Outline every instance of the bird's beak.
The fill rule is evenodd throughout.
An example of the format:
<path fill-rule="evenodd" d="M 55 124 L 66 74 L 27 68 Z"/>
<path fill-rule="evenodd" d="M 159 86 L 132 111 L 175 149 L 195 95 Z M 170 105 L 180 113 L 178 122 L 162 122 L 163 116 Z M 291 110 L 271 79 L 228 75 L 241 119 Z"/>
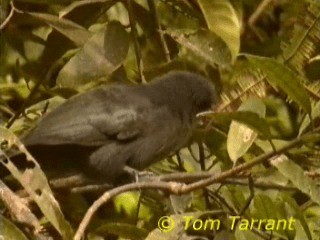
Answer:
<path fill-rule="evenodd" d="M 207 111 L 201 112 L 196 115 L 196 117 L 202 117 L 214 114 L 215 112 L 213 110 L 209 110 Z"/>

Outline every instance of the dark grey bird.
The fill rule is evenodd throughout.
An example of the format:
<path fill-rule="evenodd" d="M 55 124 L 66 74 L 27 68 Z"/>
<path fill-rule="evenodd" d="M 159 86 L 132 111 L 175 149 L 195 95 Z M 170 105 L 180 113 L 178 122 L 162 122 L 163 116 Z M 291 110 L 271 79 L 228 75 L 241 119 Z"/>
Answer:
<path fill-rule="evenodd" d="M 80 167 L 85 174 L 103 179 L 106 182 L 115 182 L 123 173 L 125 166 L 140 170 L 145 168 L 183 147 L 190 139 L 197 113 L 210 109 L 215 102 L 216 97 L 213 85 L 206 79 L 200 75 L 181 71 L 174 71 L 155 79 L 146 85 L 105 85 L 73 97 L 43 117 L 33 130 L 21 140 L 40 164 L 44 161 L 50 161 L 52 166 L 58 165 L 58 159 L 61 167 Z M 71 166 L 67 166 L 67 162 L 71 162 Z"/>

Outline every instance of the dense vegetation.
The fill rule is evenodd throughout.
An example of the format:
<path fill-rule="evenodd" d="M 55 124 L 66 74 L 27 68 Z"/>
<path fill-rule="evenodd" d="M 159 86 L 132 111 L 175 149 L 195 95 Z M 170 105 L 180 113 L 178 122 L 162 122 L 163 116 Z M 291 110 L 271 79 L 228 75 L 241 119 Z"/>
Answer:
<path fill-rule="evenodd" d="M 84 234 L 88 239 L 213 239 L 319 239 L 320 231 L 320 13 L 320 2 L 316 0 L 277 1 L 267 0 L 102 0 L 2 0 L 0 7 L 1 34 L 0 97 L 0 135 L 2 160 L 13 176 L 0 180 L 0 239 L 34 239 L 38 238 L 69 239 L 77 232 L 76 240 Z M 161 177 L 142 181 L 111 190 L 97 203 L 94 216 L 83 220 L 87 210 L 101 194 L 101 190 L 72 188 L 60 190 L 46 176 L 37 165 L 24 171 L 18 171 L 2 153 L 14 149 L 28 154 L 19 141 L 19 136 L 36 124 L 36 120 L 71 96 L 99 85 L 112 83 L 143 84 L 172 69 L 186 70 L 202 74 L 215 84 L 221 98 L 215 112 L 199 117 L 201 123 L 194 133 L 194 143 L 174 155 L 148 169 Z M 204 227 L 210 220 L 215 220 L 219 227 Z M 279 220 L 287 221 L 287 226 L 275 227 Z M 163 222 L 157 223 L 164 216 L 170 216 Z M 258 220 L 251 227 L 251 220 Z M 37 161 L 30 156 L 29 161 Z M 293 228 L 288 228 L 291 220 Z"/>

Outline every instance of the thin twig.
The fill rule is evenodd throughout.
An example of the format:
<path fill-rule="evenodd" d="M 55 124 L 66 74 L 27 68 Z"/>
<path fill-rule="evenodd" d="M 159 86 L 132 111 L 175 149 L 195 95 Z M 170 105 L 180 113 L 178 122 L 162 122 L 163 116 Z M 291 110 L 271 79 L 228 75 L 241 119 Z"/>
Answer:
<path fill-rule="evenodd" d="M 7 17 L 0 26 L 0 30 L 3 30 L 7 25 L 10 21 L 14 14 L 15 10 L 15 8 L 13 6 L 13 2 L 11 2 L 10 5 L 11 5 L 11 9 L 8 16 Z"/>
<path fill-rule="evenodd" d="M 205 158 L 205 156 L 203 144 L 202 142 L 198 142 L 199 159 L 200 165 L 202 171 L 206 171 Z M 203 188 L 203 193 L 205 201 L 206 207 L 206 209 L 210 208 L 210 202 L 208 192 L 206 188 L 204 190 Z"/>
<path fill-rule="evenodd" d="M 240 165 L 224 172 L 223 172 L 216 176 L 210 177 L 209 178 L 189 185 L 173 182 L 143 182 L 133 183 L 121 186 L 104 193 L 100 198 L 96 200 L 88 210 L 81 222 L 75 235 L 73 240 L 80 240 L 84 234 L 85 231 L 93 216 L 98 209 L 112 198 L 117 195 L 121 193 L 134 190 L 145 189 L 156 189 L 166 191 L 170 193 L 178 195 L 188 193 L 195 190 L 205 187 L 222 180 L 238 174 L 270 159 L 271 158 L 283 153 L 302 143 L 304 141 L 308 139 L 313 136 L 313 134 L 320 131 L 320 127 L 315 130 L 301 136 L 292 141 L 285 146 L 281 148 L 276 151 L 269 152 L 261 155 L 257 157 L 251 161 Z"/>
<path fill-rule="evenodd" d="M 249 184 L 248 184 L 249 186 L 250 194 L 247 200 L 246 201 L 246 202 L 242 208 L 237 215 L 242 216 L 249 207 L 252 200 L 254 196 L 254 184 L 251 174 L 248 178 L 249 180 Z"/>
<path fill-rule="evenodd" d="M 131 32 L 134 44 L 135 53 L 138 69 L 139 73 L 142 83 L 147 83 L 145 78 L 144 75 L 144 68 L 141 53 L 140 45 L 138 41 L 138 35 L 136 27 L 136 22 L 132 6 L 133 2 L 132 0 L 126 0 L 127 4 L 129 19 L 131 28 Z"/>
<path fill-rule="evenodd" d="M 111 189 L 113 187 L 109 184 L 101 184 L 99 185 L 89 185 L 78 187 L 74 187 L 69 191 L 72 193 L 78 193 L 95 192 L 99 192 L 101 193 Z"/>
<path fill-rule="evenodd" d="M 262 36 L 259 33 L 255 25 L 258 19 L 269 5 L 274 1 L 272 0 L 264 0 L 260 2 L 260 3 L 256 9 L 253 13 L 249 18 L 248 23 L 249 26 L 258 37 L 260 41 L 262 41 L 264 40 Z"/>
<path fill-rule="evenodd" d="M 179 151 L 177 151 L 176 154 L 177 159 L 178 163 L 178 167 L 180 172 L 184 172 L 185 170 L 183 164 L 183 162 L 180 155 Z"/>
<path fill-rule="evenodd" d="M 234 208 L 227 202 L 225 198 L 224 198 L 218 194 L 218 191 L 214 192 L 209 192 L 210 197 L 214 199 L 216 203 L 220 206 L 221 209 L 227 208 L 229 212 L 230 215 L 237 215 L 237 214 Z M 220 187 L 219 188 L 220 190 Z"/>
<path fill-rule="evenodd" d="M 181 188 L 181 184 L 172 182 L 137 182 L 138 183 L 133 183 L 118 187 L 106 192 L 98 199 L 94 202 L 88 210 L 81 222 L 77 231 L 74 237 L 74 240 L 78 240 L 82 239 L 82 237 L 95 212 L 104 204 L 110 200 L 112 198 L 124 192 L 133 191 L 131 190 L 150 189 L 156 189 L 171 192 L 173 193 L 177 191 L 177 189 Z"/>
<path fill-rule="evenodd" d="M 5 183 L 0 180 L 0 198 L 9 210 L 10 212 L 13 216 L 16 221 L 34 229 L 36 233 L 37 232 L 40 232 L 42 228 L 39 221 L 36 216 L 32 213 L 23 200 L 19 197 L 6 186 Z"/>
<path fill-rule="evenodd" d="M 31 101 L 36 94 L 43 81 L 46 78 L 40 78 L 36 83 L 35 85 L 31 91 L 27 98 L 19 109 L 15 114 L 8 122 L 6 125 L 6 128 L 10 128 L 15 121 L 16 120 L 17 120 L 24 111 L 25 109 Z"/>
<path fill-rule="evenodd" d="M 73 174 L 75 175 L 65 176 L 67 177 L 62 177 L 51 179 L 49 181 L 50 186 L 54 189 L 68 189 L 73 188 L 86 186 L 90 185 L 94 183 L 91 179 L 89 179 L 82 174 Z"/>
<path fill-rule="evenodd" d="M 204 180 L 191 184 L 182 186 L 181 190 L 180 188 L 181 193 L 179 192 L 178 194 L 184 193 L 188 193 L 192 191 L 200 188 L 205 187 L 214 183 L 238 174 L 251 168 L 256 165 L 264 162 L 271 158 L 283 153 L 296 146 L 300 144 L 313 133 L 318 132 L 320 128 L 317 128 L 309 134 L 306 134 L 302 136 L 297 138 L 289 143 L 285 146 L 281 148 L 276 151 L 272 151 L 261 155 L 249 162 L 241 164 L 233 168 L 223 172 L 217 176 L 214 176 Z"/>
<path fill-rule="evenodd" d="M 167 62 L 169 62 L 171 61 L 170 56 L 170 52 L 168 48 L 167 44 L 165 40 L 164 33 L 163 33 L 161 25 L 159 19 L 158 13 L 155 5 L 154 0 L 148 0 L 148 3 L 151 14 L 154 18 L 154 20 L 157 30 L 159 37 L 159 38 L 161 45 L 163 51 Z"/>
<path fill-rule="evenodd" d="M 266 183 L 260 182 L 254 182 L 253 187 L 265 190 L 270 189 L 274 189 L 282 191 L 296 191 L 297 189 L 296 187 L 284 186 L 277 184 Z M 228 180 L 229 179 L 222 181 L 221 182 L 221 183 L 226 184 L 234 185 L 247 186 L 250 184 L 246 181 Z"/>
<path fill-rule="evenodd" d="M 10 21 L 14 14 L 14 12 L 21 13 L 22 13 L 24 12 L 16 8 L 15 7 L 12 0 L 11 2 L 10 2 L 11 9 L 8 16 L 7 17 L 0 26 L 0 30 L 3 30 L 7 25 Z"/>
<path fill-rule="evenodd" d="M 262 13 L 273 0 L 262 0 L 264 1 L 260 2 L 258 6 L 251 16 L 250 16 L 248 21 L 249 25 L 254 25 L 258 19 L 261 15 Z"/>

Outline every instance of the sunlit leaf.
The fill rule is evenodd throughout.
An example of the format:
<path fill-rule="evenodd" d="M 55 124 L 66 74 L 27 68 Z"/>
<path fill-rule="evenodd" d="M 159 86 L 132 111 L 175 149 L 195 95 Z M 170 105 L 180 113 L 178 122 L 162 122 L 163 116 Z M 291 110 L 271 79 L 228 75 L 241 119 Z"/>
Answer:
<path fill-rule="evenodd" d="M 258 135 L 254 130 L 242 123 L 236 121 L 232 121 L 229 129 L 227 143 L 227 149 L 231 160 L 234 162 L 246 153 Z M 242 103 L 238 110 L 239 111 L 247 111 L 255 113 L 261 118 L 265 118 L 266 108 L 261 99 L 252 98 Z"/>
<path fill-rule="evenodd" d="M 28 240 L 28 239 L 19 228 L 18 228 L 10 221 L 1 215 L 0 216 L 0 230 L 1 228 L 0 235 L 0 239 L 4 239 L 2 240 L 9 239 L 15 239 L 24 240 Z"/>
<path fill-rule="evenodd" d="M 240 46 L 240 42 L 241 20 L 233 6 L 229 0 L 197 0 L 203 13 L 209 29 L 216 34 L 222 38 L 227 44 L 230 49 L 232 56 L 232 58 L 234 61 L 239 52 Z"/>

